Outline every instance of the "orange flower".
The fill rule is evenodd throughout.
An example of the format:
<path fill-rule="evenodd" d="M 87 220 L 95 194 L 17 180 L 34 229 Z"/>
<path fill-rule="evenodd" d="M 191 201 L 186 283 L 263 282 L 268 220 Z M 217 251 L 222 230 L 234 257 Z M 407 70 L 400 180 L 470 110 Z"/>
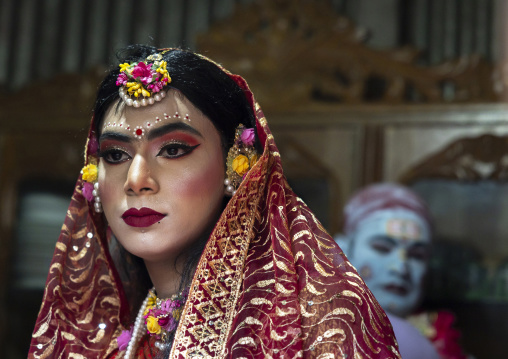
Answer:
<path fill-rule="evenodd" d="M 97 167 L 93 164 L 89 164 L 82 169 L 82 179 L 88 182 L 93 182 L 97 180 Z"/>
<path fill-rule="evenodd" d="M 160 334 L 161 332 L 161 328 L 158 322 L 158 319 L 152 316 L 150 316 L 146 319 L 147 329 L 150 333 L 156 334 Z"/>
<path fill-rule="evenodd" d="M 242 155 L 239 155 L 233 160 L 232 167 L 235 172 L 239 175 L 242 176 L 249 170 L 249 160 L 246 156 Z"/>

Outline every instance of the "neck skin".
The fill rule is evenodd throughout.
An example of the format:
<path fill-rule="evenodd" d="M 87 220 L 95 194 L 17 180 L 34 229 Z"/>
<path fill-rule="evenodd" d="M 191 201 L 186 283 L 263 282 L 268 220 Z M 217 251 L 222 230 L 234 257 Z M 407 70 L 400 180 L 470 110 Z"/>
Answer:
<path fill-rule="evenodd" d="M 173 260 L 150 262 L 145 260 L 144 262 L 152 282 L 159 298 L 169 298 L 173 295 L 178 293 L 180 283 L 185 262 L 185 256 L 180 256 L 176 262 Z"/>
<path fill-rule="evenodd" d="M 189 257 L 189 253 L 192 253 L 191 246 L 188 246 L 181 255 L 160 261 L 149 261 L 145 259 L 144 262 L 151 280 L 157 293 L 158 298 L 169 298 L 173 295 L 178 293 L 184 267 Z M 200 241 L 206 241 L 210 236 L 219 216 L 217 218 L 205 232 Z M 198 261 L 196 261 L 189 280 L 192 280 Z M 205 246 L 203 243 L 203 250 Z"/>

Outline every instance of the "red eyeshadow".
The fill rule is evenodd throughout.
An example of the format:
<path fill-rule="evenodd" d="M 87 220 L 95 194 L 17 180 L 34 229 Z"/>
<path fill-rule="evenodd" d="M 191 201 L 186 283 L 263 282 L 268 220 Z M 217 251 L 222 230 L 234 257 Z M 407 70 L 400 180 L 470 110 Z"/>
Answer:
<path fill-rule="evenodd" d="M 156 142 L 175 141 L 182 142 L 190 146 L 194 146 L 200 144 L 200 143 L 196 137 L 191 135 L 184 132 L 175 131 L 177 132 L 172 132 L 164 135 L 158 138 Z"/>

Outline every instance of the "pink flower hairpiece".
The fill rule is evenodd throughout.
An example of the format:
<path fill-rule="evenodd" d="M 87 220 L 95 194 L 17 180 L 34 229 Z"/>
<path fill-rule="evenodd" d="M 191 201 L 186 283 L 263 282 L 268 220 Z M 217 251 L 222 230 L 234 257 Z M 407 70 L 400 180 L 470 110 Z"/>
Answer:
<path fill-rule="evenodd" d="M 247 128 L 241 133 L 240 137 L 242 142 L 247 146 L 251 146 L 253 145 L 255 141 L 255 137 L 254 130 L 253 128 Z"/>
<path fill-rule="evenodd" d="M 155 103 L 165 97 L 165 91 L 162 91 L 165 86 L 171 82 L 171 78 L 166 68 L 167 62 L 162 60 L 163 52 L 148 56 L 144 61 L 120 64 L 120 73 L 117 78 L 116 85 L 120 87 L 119 94 L 123 101 L 129 106 L 139 107 Z"/>

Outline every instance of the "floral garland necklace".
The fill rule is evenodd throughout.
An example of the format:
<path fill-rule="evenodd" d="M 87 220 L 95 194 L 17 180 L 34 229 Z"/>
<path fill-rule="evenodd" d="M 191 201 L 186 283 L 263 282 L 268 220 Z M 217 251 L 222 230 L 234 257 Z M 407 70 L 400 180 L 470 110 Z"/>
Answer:
<path fill-rule="evenodd" d="M 128 359 L 132 358 L 132 356 L 139 340 L 146 334 L 156 337 L 155 346 L 160 350 L 164 349 L 167 344 L 165 344 L 170 334 L 176 330 L 183 308 L 185 302 L 188 296 L 189 288 L 184 289 L 183 291 L 167 299 L 159 299 L 156 294 L 154 288 L 149 290 L 148 294 L 140 308 L 133 327 L 129 330 L 124 330 L 117 339 L 118 348 L 122 351 L 126 350 L 124 358 Z"/>

